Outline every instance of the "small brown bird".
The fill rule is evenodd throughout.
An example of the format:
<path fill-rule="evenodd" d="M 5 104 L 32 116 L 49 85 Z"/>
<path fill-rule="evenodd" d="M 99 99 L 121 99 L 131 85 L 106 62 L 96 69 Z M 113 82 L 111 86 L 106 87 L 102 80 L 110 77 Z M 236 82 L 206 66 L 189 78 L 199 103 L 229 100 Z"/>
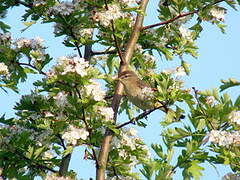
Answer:
<path fill-rule="evenodd" d="M 132 71 L 131 71 L 128 70 L 121 73 L 120 74 L 118 80 L 123 84 L 125 92 L 130 101 L 136 106 L 143 110 L 150 109 L 154 108 L 154 103 L 152 98 L 153 92 L 152 88 L 142 80 Z"/>
<path fill-rule="evenodd" d="M 156 91 L 152 88 L 137 76 L 133 71 L 127 70 L 121 73 L 120 74 L 118 80 L 123 84 L 124 88 L 124 90 L 129 100 L 136 106 L 143 110 L 153 109 L 154 108 L 158 108 L 164 112 L 167 113 L 170 111 L 172 111 L 167 105 L 162 102 L 156 102 L 154 95 L 154 91 Z M 179 117 L 174 117 L 176 120 L 176 118 L 180 120 L 180 119 L 184 119 L 186 117 L 183 115 L 179 115 Z"/>

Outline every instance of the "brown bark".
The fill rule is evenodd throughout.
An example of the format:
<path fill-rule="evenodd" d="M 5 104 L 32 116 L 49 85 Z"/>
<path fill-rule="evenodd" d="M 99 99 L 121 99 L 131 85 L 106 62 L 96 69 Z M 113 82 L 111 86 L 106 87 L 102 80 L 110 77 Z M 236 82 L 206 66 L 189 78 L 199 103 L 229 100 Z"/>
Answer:
<path fill-rule="evenodd" d="M 120 73 L 126 70 L 127 70 L 129 62 L 132 57 L 135 47 L 137 41 L 139 37 L 140 32 L 142 28 L 144 17 L 144 15 L 148 1 L 149 0 L 142 0 L 139 9 L 141 13 L 138 14 L 136 20 L 133 30 L 133 31 L 129 40 L 126 47 L 126 51 L 123 58 L 125 60 L 121 62 L 118 74 L 119 73 Z M 105 180 L 105 174 L 107 163 L 110 146 L 111 141 L 113 136 L 113 132 L 108 129 L 107 129 L 101 145 L 101 147 L 98 160 L 99 164 L 99 167 L 97 168 L 96 175 L 96 179 L 99 180 Z M 115 90 L 115 94 L 113 98 L 112 105 L 112 107 L 114 111 L 114 117 L 115 123 L 117 120 L 117 114 L 120 103 L 122 96 L 123 87 L 121 83 L 118 82 L 118 83 Z"/>

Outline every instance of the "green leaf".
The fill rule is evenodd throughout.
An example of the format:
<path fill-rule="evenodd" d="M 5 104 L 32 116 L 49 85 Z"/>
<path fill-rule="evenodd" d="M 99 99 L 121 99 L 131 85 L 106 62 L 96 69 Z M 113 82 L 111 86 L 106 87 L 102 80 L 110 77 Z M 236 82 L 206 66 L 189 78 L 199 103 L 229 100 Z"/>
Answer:
<path fill-rule="evenodd" d="M 204 168 L 200 166 L 199 165 L 199 161 L 195 160 L 194 160 L 190 162 L 190 166 L 187 170 L 187 171 L 190 175 L 191 176 L 196 180 L 199 180 L 202 175 L 202 172 L 200 171 L 204 170 Z"/>
<path fill-rule="evenodd" d="M 222 91 L 228 88 L 235 86 L 239 86 L 240 84 L 240 82 L 235 79 L 231 78 L 230 77 L 228 81 L 226 80 L 222 80 L 220 81 L 224 84 L 220 86 L 220 91 Z"/>
<path fill-rule="evenodd" d="M 23 23 L 26 27 L 21 30 L 21 32 L 23 32 L 29 28 L 34 24 L 36 24 L 36 21 L 31 21 L 29 22 L 23 22 Z"/>

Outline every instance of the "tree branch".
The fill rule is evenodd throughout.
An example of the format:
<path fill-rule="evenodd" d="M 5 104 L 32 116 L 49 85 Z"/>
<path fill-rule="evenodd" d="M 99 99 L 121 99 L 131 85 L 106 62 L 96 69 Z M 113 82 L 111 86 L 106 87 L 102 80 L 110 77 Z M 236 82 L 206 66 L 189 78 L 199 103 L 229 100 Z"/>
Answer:
<path fill-rule="evenodd" d="M 115 21 L 111 20 L 111 27 L 113 35 L 114 40 L 117 50 L 119 57 L 121 61 L 121 63 L 125 64 L 126 62 L 122 54 L 122 52 L 117 38 L 115 34 L 115 31 L 114 22 Z M 105 2 L 105 7 L 107 11 L 108 9 L 108 7 L 107 0 L 103 1 Z"/>
<path fill-rule="evenodd" d="M 15 0 L 16 5 L 17 4 L 20 4 L 26 7 L 30 8 L 34 7 L 33 6 L 32 2 L 31 4 L 29 4 L 20 0 Z"/>
<path fill-rule="evenodd" d="M 174 21 L 183 17 L 188 16 L 193 14 L 197 14 L 199 11 L 204 9 L 208 7 L 209 6 L 211 6 L 224 1 L 225 0 L 218 0 L 205 6 L 201 9 L 200 9 L 190 12 L 179 14 L 178 16 L 174 17 L 171 19 L 158 23 L 150 25 L 143 27 L 143 31 L 144 30 L 152 28 L 159 26 L 168 24 Z"/>
<path fill-rule="evenodd" d="M 135 46 L 137 41 L 139 37 L 140 31 L 141 31 L 144 18 L 144 12 L 145 12 L 148 1 L 149 0 L 142 0 L 140 6 L 139 11 L 142 11 L 137 16 L 134 27 L 129 40 L 126 47 L 126 54 L 125 52 L 123 59 L 125 60 L 125 64 L 121 61 L 119 70 L 119 74 L 124 71 L 127 70 L 129 62 L 132 57 Z M 99 180 L 105 180 L 105 172 L 107 164 L 108 157 L 110 146 L 111 141 L 114 133 L 109 129 L 107 129 L 102 142 L 98 160 L 99 162 L 99 168 L 97 168 L 96 175 L 96 179 Z M 117 120 L 117 114 L 120 103 L 121 97 L 122 99 L 123 85 L 119 82 L 118 82 L 116 87 L 115 92 L 112 103 L 112 107 L 114 112 L 114 117 L 115 123 Z"/>
<path fill-rule="evenodd" d="M 124 123 L 116 127 L 118 129 L 119 129 L 129 124 L 133 124 L 137 121 L 145 117 L 154 111 L 162 107 L 164 106 L 162 106 L 160 107 L 155 108 L 145 111 L 136 117 L 132 119 L 131 120 Z"/>

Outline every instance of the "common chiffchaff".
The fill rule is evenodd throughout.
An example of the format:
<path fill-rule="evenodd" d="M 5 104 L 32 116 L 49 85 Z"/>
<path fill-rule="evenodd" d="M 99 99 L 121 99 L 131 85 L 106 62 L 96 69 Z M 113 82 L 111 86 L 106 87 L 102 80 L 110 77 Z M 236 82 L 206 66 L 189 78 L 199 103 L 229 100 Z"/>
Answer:
<path fill-rule="evenodd" d="M 150 89 L 152 88 L 142 80 L 132 71 L 131 71 L 128 70 L 121 73 L 120 74 L 118 80 L 123 84 L 125 92 L 129 100 L 136 106 L 143 110 L 150 109 L 154 108 L 154 103 L 151 97 L 147 94 L 146 90 L 147 90 L 151 91 L 148 93 L 152 93 L 154 92 Z"/>

